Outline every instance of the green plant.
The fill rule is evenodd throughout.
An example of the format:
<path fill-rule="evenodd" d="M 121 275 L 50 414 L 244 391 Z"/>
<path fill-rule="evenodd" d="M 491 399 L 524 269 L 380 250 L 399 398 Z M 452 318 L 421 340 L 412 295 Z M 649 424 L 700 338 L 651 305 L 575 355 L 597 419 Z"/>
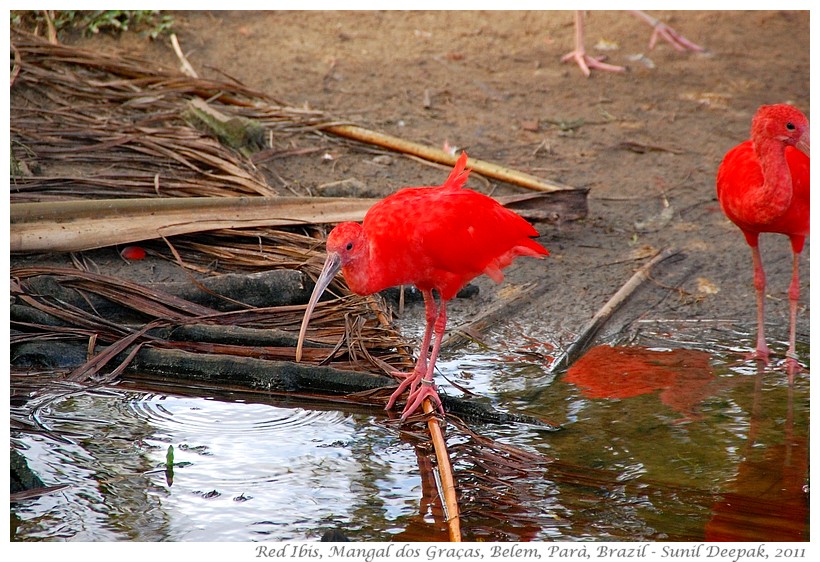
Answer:
<path fill-rule="evenodd" d="M 116 34 L 130 29 L 136 31 L 147 34 L 151 39 L 155 39 L 159 36 L 170 32 L 174 23 L 172 16 L 153 10 L 117 10 L 95 11 L 62 10 L 49 12 L 37 11 L 21 12 L 23 11 L 11 11 L 11 26 L 41 26 L 47 23 L 46 18 L 50 19 L 54 29 L 58 32 L 71 29 L 78 30 L 87 35 L 102 33 L 109 33 Z"/>

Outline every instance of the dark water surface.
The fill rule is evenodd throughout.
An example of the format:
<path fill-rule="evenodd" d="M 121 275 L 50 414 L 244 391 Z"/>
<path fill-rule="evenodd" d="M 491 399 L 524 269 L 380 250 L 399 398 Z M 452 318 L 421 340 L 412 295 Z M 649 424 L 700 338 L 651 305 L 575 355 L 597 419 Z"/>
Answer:
<path fill-rule="evenodd" d="M 442 358 L 438 370 L 461 386 L 489 399 L 498 408 L 537 416 L 563 426 L 560 432 L 544 432 L 530 426 L 470 424 L 474 432 L 551 459 L 546 468 L 515 482 L 528 524 L 483 521 L 480 512 L 464 519 L 465 540 L 481 538 L 470 526 L 496 526 L 514 540 L 682 541 L 699 540 L 809 540 L 808 463 L 809 439 L 809 369 L 788 385 L 785 373 L 775 364 L 764 369 L 743 360 L 742 352 L 752 345 L 751 337 L 726 328 L 662 330 L 650 325 L 630 347 L 594 347 L 566 373 L 555 375 L 547 371 L 549 347 L 515 334 L 495 334 L 497 340 L 511 342 L 488 351 L 469 346 Z M 66 443 L 35 435 L 12 438 L 32 467 L 47 485 L 69 485 L 61 491 L 11 505 L 13 541 L 251 541 L 318 540 L 327 529 L 338 528 L 353 540 L 441 540 L 441 524 L 425 505 L 417 451 L 379 411 L 342 411 L 303 404 L 160 395 L 112 388 L 102 392 L 68 396 L 41 412 L 41 422 L 70 436 Z M 808 362 L 808 345 L 799 349 L 801 361 Z M 774 352 L 781 358 L 786 345 L 774 343 Z M 446 392 L 459 393 L 439 378 Z"/>

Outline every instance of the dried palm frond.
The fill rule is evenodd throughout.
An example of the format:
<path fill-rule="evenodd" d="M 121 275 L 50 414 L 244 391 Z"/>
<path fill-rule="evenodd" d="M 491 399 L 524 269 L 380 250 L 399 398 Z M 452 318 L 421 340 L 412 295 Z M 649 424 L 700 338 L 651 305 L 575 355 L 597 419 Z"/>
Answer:
<path fill-rule="evenodd" d="M 20 303 L 56 320 L 63 326 L 73 326 L 82 330 L 77 334 L 84 338 L 93 332 L 101 343 L 113 343 L 142 330 L 143 326 L 125 324 L 111 318 L 113 313 L 106 311 L 106 318 L 97 313 L 93 305 L 95 298 L 102 298 L 153 322 L 153 326 L 181 326 L 193 324 L 239 326 L 292 331 L 299 323 L 304 313 L 304 305 L 281 306 L 222 312 L 173 295 L 161 290 L 127 280 L 74 269 L 49 267 L 12 268 L 12 294 Z M 367 308 L 364 297 L 351 296 L 322 304 L 311 340 L 332 345 L 341 340 L 348 342 L 340 359 L 349 367 L 380 373 L 386 361 L 401 366 L 407 359 L 395 353 L 405 345 L 396 332 L 378 322 L 374 315 L 351 326 L 347 320 L 352 317 L 363 318 L 360 311 Z M 38 294 L 34 280 L 47 277 L 66 290 L 78 294 L 77 304 L 70 304 L 68 295 L 56 300 L 51 294 Z M 150 342 L 153 347 L 180 347 L 178 343 L 170 344 L 145 332 L 143 341 Z M 42 337 L 42 330 L 18 324 L 12 314 L 12 327 L 32 332 L 33 337 Z M 255 345 L 243 355 L 252 356 L 262 353 Z M 379 363 L 367 362 L 371 354 L 382 356 Z M 292 359 L 295 351 L 283 350 L 283 359 Z M 366 354 L 360 351 L 365 347 L 370 351 Z M 17 340 L 24 339 L 22 334 L 17 334 Z M 51 327 L 45 326 L 45 331 L 52 331 Z M 88 306 L 81 305 L 84 299 Z"/>
<path fill-rule="evenodd" d="M 221 144 L 217 139 L 189 124 L 184 115 L 188 102 L 195 96 L 210 100 L 211 104 L 229 108 L 228 113 L 252 120 L 275 136 L 309 132 L 328 120 L 321 112 L 288 107 L 264 94 L 237 84 L 187 77 L 175 71 L 159 69 L 142 60 L 120 55 L 111 55 L 46 42 L 34 36 L 15 31 L 12 41 L 18 61 L 11 103 L 11 134 L 14 158 L 31 169 L 40 169 L 37 175 L 17 175 L 12 183 L 12 202 L 60 198 L 95 197 L 276 195 L 261 173 L 248 159 Z M 96 165 L 93 173 L 76 174 L 68 165 Z"/>

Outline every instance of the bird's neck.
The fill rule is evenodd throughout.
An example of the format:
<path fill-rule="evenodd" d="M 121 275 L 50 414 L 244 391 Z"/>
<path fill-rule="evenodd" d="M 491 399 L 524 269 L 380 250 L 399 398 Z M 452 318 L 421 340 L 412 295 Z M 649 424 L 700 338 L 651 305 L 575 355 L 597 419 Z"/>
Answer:
<path fill-rule="evenodd" d="M 786 159 L 784 144 L 771 138 L 754 144 L 757 159 L 760 164 L 764 181 L 759 190 L 758 196 L 768 204 L 772 209 L 779 208 L 787 208 L 791 202 L 792 196 L 792 182 L 791 173 Z"/>
<path fill-rule="evenodd" d="M 355 294 L 366 295 L 376 293 L 390 287 L 406 284 L 412 284 L 414 280 L 413 274 L 415 273 L 412 264 L 408 263 L 403 252 L 398 251 L 385 255 L 374 248 L 371 241 L 368 248 L 368 252 L 363 252 L 357 256 L 355 261 L 343 266 L 342 271 L 349 287 Z"/>
<path fill-rule="evenodd" d="M 369 256 L 366 254 L 358 258 L 354 266 L 343 266 L 342 272 L 350 290 L 355 293 L 361 295 L 368 295 L 383 289 L 383 287 L 375 287 L 374 282 L 375 278 L 371 271 Z"/>

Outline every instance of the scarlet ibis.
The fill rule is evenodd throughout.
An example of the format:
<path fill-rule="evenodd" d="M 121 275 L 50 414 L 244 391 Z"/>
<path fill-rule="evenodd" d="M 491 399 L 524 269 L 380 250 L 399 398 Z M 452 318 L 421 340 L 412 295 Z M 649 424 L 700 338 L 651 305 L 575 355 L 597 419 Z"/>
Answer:
<path fill-rule="evenodd" d="M 592 57 L 586 54 L 585 45 L 585 20 L 583 11 L 576 11 L 575 18 L 575 49 L 562 57 L 562 62 L 574 60 L 584 74 L 589 77 L 591 73 L 590 68 L 594 69 L 615 72 L 624 72 L 626 68 L 601 62 L 600 58 Z M 678 51 L 690 50 L 697 51 L 704 51 L 702 47 L 688 40 L 666 24 L 642 11 L 629 11 L 635 16 L 650 25 L 653 29 L 649 44 L 649 50 L 654 48 L 659 38 L 662 38 L 673 46 Z"/>
<path fill-rule="evenodd" d="M 758 244 L 759 234 L 767 232 L 786 234 L 790 239 L 793 255 L 792 277 L 789 289 L 790 315 L 789 348 L 787 354 L 786 365 L 790 377 L 799 366 L 795 349 L 795 328 L 800 287 L 799 282 L 799 260 L 809 228 L 810 137 L 808 120 L 804 114 L 788 104 L 760 106 L 752 121 L 750 139 L 736 146 L 727 153 L 719 167 L 717 175 L 717 193 L 723 213 L 741 229 L 752 252 L 757 305 L 757 321 L 758 329 L 756 350 L 752 356 L 767 363 L 770 352 L 764 334 L 764 308 L 766 281 Z"/>
<path fill-rule="evenodd" d="M 305 311 L 296 351 L 296 361 L 301 359 L 302 345 L 310 316 L 320 296 L 340 269 L 353 293 L 365 295 L 398 285 L 413 284 L 421 290 L 425 304 L 426 326 L 415 368 L 411 373 L 395 373 L 404 379 L 391 396 L 386 409 L 392 408 L 399 396 L 409 387 L 409 395 L 401 417 L 403 421 L 417 409 L 428 396 L 442 414 L 443 409 L 433 381 L 433 373 L 447 321 L 447 304 L 466 283 L 483 273 L 499 284 L 504 278 L 502 271 L 518 256 L 544 257 L 549 251 L 532 239 L 539 234 L 527 221 L 489 197 L 463 187 L 471 170 L 466 168 L 467 154 L 463 152 L 442 186 L 404 188 L 380 201 L 368 210 L 362 224 L 351 222 L 340 223 L 329 233 L 326 244 L 327 257 Z M 439 297 L 437 302 L 433 294 L 434 289 Z"/>

